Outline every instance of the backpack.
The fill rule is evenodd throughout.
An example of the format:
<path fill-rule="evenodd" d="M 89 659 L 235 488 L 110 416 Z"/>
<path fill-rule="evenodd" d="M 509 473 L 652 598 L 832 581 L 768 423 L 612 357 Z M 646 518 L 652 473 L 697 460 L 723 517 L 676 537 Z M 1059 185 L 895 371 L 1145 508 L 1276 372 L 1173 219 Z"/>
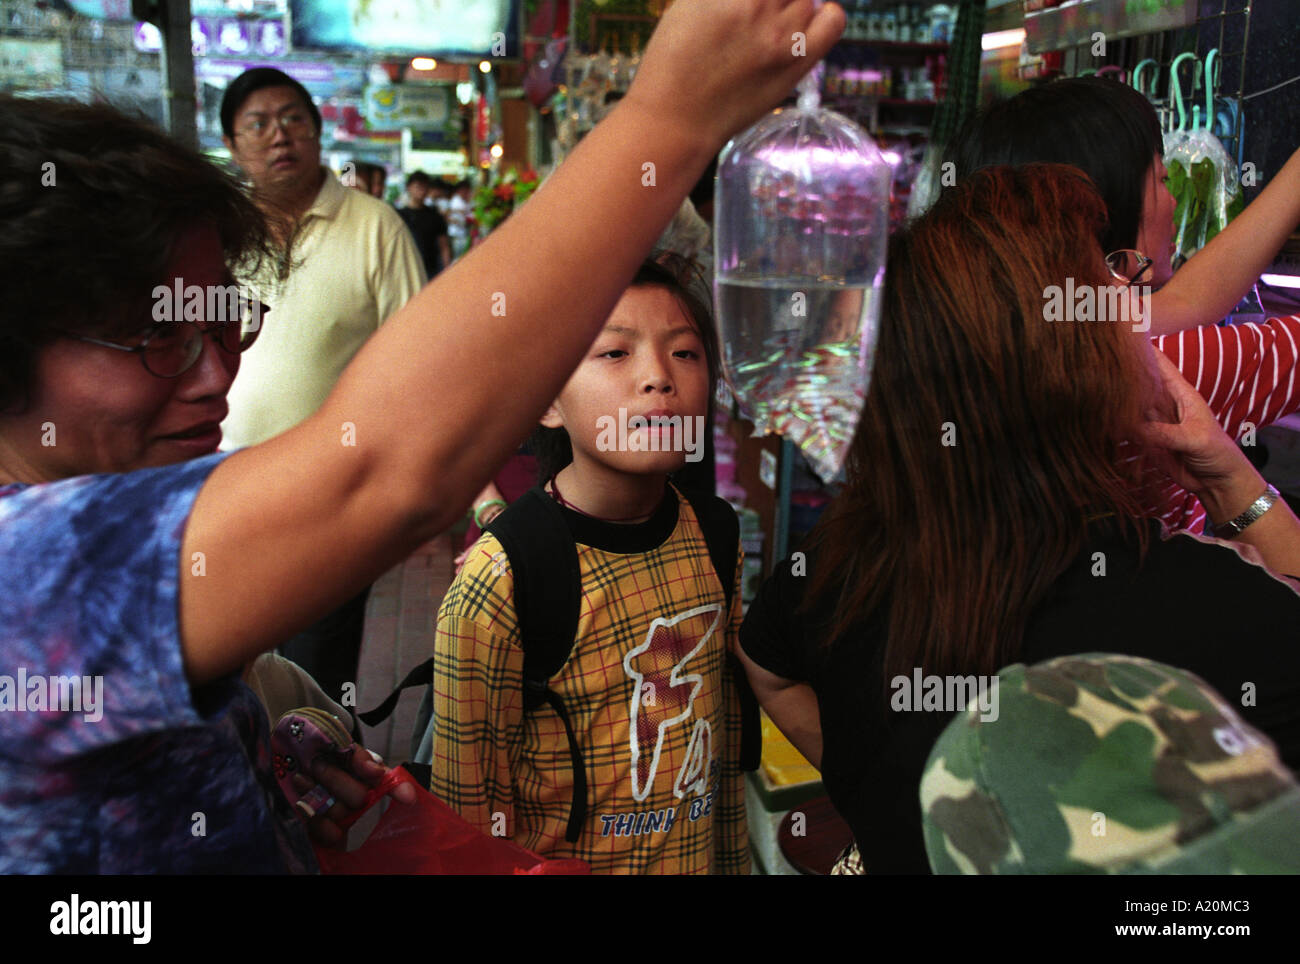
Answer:
<path fill-rule="evenodd" d="M 570 656 L 576 638 L 581 599 L 580 573 L 576 545 L 559 505 L 539 487 L 532 488 L 489 523 L 486 530 L 497 539 L 508 558 L 514 582 L 514 599 L 524 656 L 523 681 L 525 714 L 547 703 L 556 711 L 566 731 L 573 772 L 573 796 L 565 840 L 576 843 L 587 815 L 587 786 L 585 765 L 563 701 L 548 685 Z M 740 527 L 734 511 L 723 499 L 681 491 L 694 511 L 704 534 L 710 560 L 724 590 L 727 615 L 731 610 Z M 378 707 L 357 717 L 371 727 L 391 715 L 403 690 L 422 684 L 426 687 L 412 739 L 413 763 L 403 764 L 427 787 L 431 781 L 433 718 L 433 661 L 432 657 L 412 670 L 393 693 Z M 737 688 L 741 710 L 741 769 L 755 771 L 762 753 L 758 706 L 738 659 L 728 654 L 729 671 Z"/>

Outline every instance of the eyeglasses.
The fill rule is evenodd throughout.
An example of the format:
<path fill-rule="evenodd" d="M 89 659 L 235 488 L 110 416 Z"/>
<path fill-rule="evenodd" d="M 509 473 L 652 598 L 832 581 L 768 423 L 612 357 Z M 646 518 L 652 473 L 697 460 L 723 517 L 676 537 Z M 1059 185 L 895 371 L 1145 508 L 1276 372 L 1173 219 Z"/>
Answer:
<path fill-rule="evenodd" d="M 1138 283 L 1155 262 L 1135 249 L 1121 249 L 1106 255 L 1105 261 L 1111 275 L 1115 280 L 1127 287 Z"/>
<path fill-rule="evenodd" d="M 277 128 L 281 129 L 294 138 L 308 139 L 317 136 L 314 123 L 310 115 L 303 111 L 295 110 L 283 114 L 275 118 L 260 116 L 235 132 L 256 142 L 269 142 L 274 136 Z"/>
<path fill-rule="evenodd" d="M 204 337 L 212 337 L 219 347 L 232 354 L 240 354 L 252 346 L 261 330 L 261 316 L 270 309 L 258 303 L 251 303 L 245 309 L 239 322 L 231 321 L 215 323 L 208 329 L 201 329 L 195 322 L 167 322 L 156 325 L 139 345 L 127 346 L 75 333 L 64 333 L 67 337 L 103 347 L 139 355 L 146 370 L 153 375 L 163 378 L 174 378 L 184 374 L 196 364 L 202 354 Z"/>

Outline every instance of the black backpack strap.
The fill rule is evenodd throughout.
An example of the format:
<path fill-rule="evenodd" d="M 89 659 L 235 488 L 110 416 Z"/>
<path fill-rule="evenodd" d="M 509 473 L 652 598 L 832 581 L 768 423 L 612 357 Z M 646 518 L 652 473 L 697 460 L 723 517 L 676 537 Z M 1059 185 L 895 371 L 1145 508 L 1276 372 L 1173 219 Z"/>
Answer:
<path fill-rule="evenodd" d="M 418 686 L 430 687 L 433 680 L 433 659 L 430 658 L 413 668 L 401 682 L 380 705 L 369 711 L 356 714 L 357 718 L 367 726 L 374 727 L 388 718 L 396 707 L 403 691 Z"/>
<path fill-rule="evenodd" d="M 712 565 L 722 584 L 726 603 L 725 619 L 730 617 L 735 581 L 739 539 L 739 520 L 735 511 L 726 501 L 714 495 L 681 489 L 683 496 L 689 501 L 701 526 Z M 728 654 L 728 663 L 740 702 L 741 728 L 740 767 L 746 771 L 756 770 L 761 762 L 761 725 L 758 702 L 749 685 L 747 675 L 735 654 Z"/>
<path fill-rule="evenodd" d="M 584 761 L 568 715 L 561 698 L 543 684 L 542 699 L 554 708 L 562 721 L 569 744 L 573 777 L 573 790 L 570 814 L 566 828 L 565 839 L 571 843 L 577 843 L 586 819 L 587 785 Z"/>
<path fill-rule="evenodd" d="M 739 521 L 735 511 L 729 503 L 717 496 L 681 489 L 682 494 L 691 505 L 702 529 L 712 565 L 722 585 L 726 602 L 726 616 L 730 615 L 735 578 L 739 539 Z"/>
<path fill-rule="evenodd" d="M 514 584 L 514 601 L 524 653 L 524 712 L 531 712 L 546 702 L 556 710 L 566 730 L 573 769 L 573 799 L 565 840 L 576 843 L 586 819 L 587 783 L 582 755 L 562 700 L 549 688 L 549 682 L 569 659 L 576 637 L 581 601 L 581 584 L 576 545 L 559 507 L 540 487 L 532 488 L 489 523 L 487 530 L 499 541 L 509 560 Z"/>

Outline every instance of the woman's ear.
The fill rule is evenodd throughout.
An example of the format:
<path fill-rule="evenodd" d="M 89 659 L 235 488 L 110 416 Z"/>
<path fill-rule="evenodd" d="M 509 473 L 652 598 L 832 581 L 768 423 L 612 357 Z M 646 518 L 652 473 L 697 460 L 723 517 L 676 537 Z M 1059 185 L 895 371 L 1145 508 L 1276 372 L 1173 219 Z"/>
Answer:
<path fill-rule="evenodd" d="M 554 401 L 538 421 L 543 427 L 555 429 L 564 427 L 563 417 Z"/>

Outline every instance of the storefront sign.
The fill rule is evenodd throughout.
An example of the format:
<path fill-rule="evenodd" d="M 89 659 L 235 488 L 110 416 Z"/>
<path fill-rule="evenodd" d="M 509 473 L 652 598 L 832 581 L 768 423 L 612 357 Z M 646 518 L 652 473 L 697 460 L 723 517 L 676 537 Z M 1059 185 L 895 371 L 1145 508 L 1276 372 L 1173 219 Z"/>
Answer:
<path fill-rule="evenodd" d="M 1039 53 L 1092 42 L 1097 33 L 1112 41 L 1125 37 L 1169 30 L 1195 24 L 1197 0 L 1163 0 L 1159 3 L 1130 0 L 1081 0 L 1071 5 L 1044 9 L 1025 15 L 1026 45 L 1030 53 Z"/>
<path fill-rule="evenodd" d="M 128 22 L 134 19 L 131 9 L 132 5 L 131 0 L 64 0 L 67 6 L 77 14 L 91 19 Z"/>
<path fill-rule="evenodd" d="M 359 67 L 339 66 L 317 62 L 290 61 L 281 63 L 276 66 L 304 85 L 314 97 L 322 98 L 351 95 L 360 96 L 365 80 L 365 70 Z M 196 77 L 203 81 L 211 82 L 222 88 L 244 71 L 263 64 L 259 61 L 248 61 L 208 58 L 195 62 Z"/>
<path fill-rule="evenodd" d="M 35 88 L 47 88 L 61 86 L 64 78 L 61 44 L 57 39 L 52 41 L 9 38 L 0 38 L 0 87 Z"/>
<path fill-rule="evenodd" d="M 416 129 L 434 129 L 446 127 L 451 116 L 453 88 L 447 85 L 389 85 L 367 87 L 364 111 L 370 127 L 385 130 L 398 129 L 405 127 Z"/>
<path fill-rule="evenodd" d="M 228 17 L 194 17 L 191 22 L 192 54 L 197 57 L 233 56 L 279 57 L 288 53 L 287 33 L 283 22 L 277 19 L 245 20 Z M 145 23 L 137 23 L 134 34 L 135 49 L 144 52 L 158 52 L 161 48 L 161 35 L 156 25 Z"/>
<path fill-rule="evenodd" d="M 460 131 L 453 129 L 441 128 L 412 131 L 409 149 L 422 152 L 446 152 L 455 155 L 458 163 L 463 165 L 464 159 L 463 154 L 459 152 L 460 144 Z"/>

